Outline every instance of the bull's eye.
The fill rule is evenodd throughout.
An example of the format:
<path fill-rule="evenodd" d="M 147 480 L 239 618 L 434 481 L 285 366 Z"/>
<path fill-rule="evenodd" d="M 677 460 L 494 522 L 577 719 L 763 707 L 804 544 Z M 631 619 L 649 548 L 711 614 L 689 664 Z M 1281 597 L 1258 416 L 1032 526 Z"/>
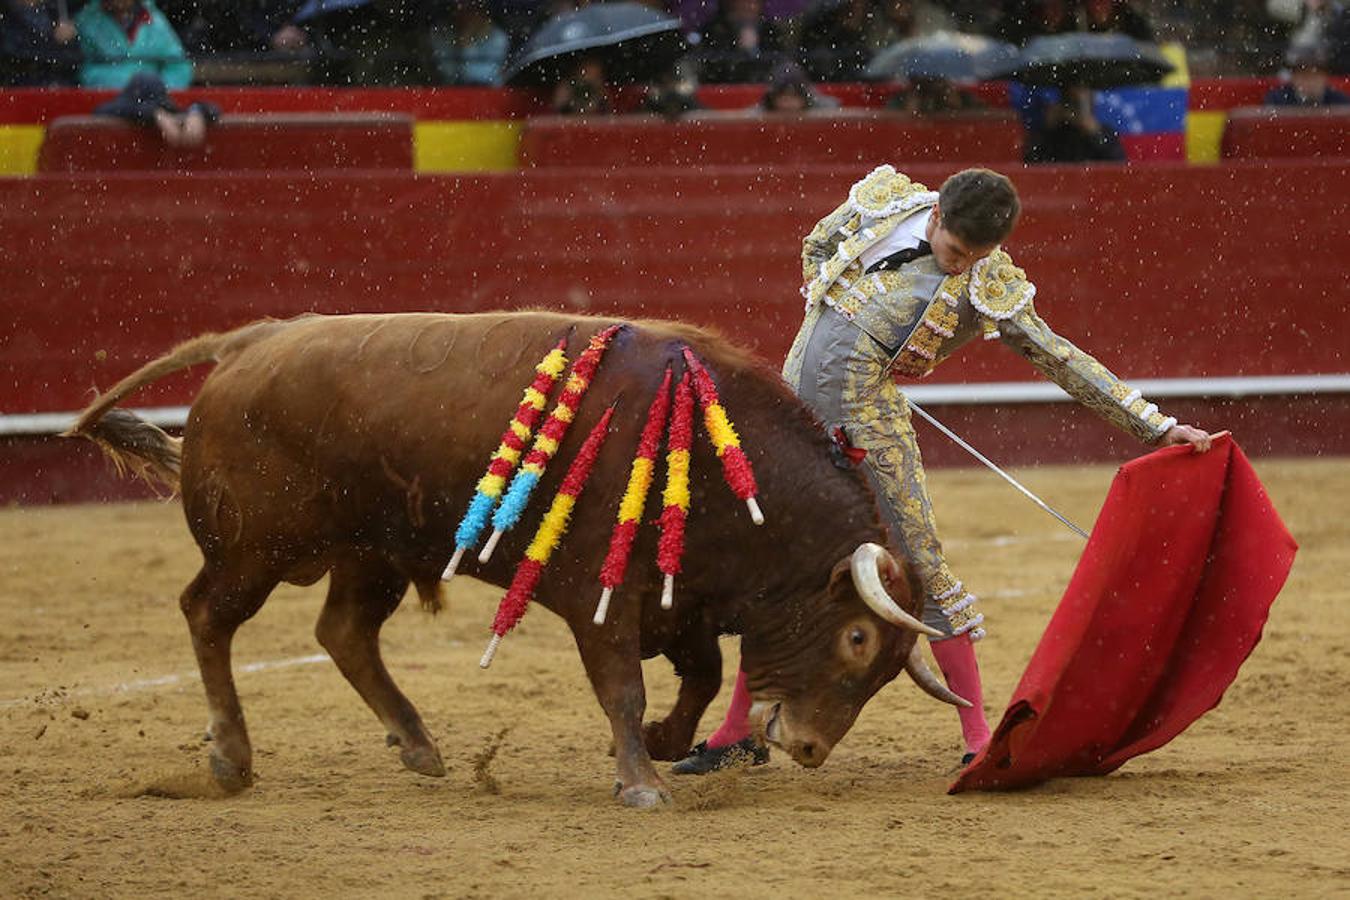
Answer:
<path fill-rule="evenodd" d="M 854 647 L 861 647 L 866 641 L 866 633 L 860 628 L 854 628 L 850 635 L 850 641 Z"/>

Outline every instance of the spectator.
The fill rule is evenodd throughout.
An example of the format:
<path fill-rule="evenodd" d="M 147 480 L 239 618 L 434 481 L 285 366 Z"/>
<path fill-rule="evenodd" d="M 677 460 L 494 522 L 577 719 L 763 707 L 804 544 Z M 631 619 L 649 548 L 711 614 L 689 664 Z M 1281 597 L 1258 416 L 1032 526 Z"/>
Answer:
<path fill-rule="evenodd" d="M 872 32 L 869 37 L 869 44 L 873 50 L 879 50 L 901 40 L 911 37 L 930 35 L 939 31 L 963 31 L 957 19 L 946 6 L 951 4 L 939 5 L 929 0 L 876 0 L 881 14 L 874 19 Z"/>
<path fill-rule="evenodd" d="M 1350 97 L 1329 86 L 1326 52 L 1320 47 L 1312 44 L 1292 47 L 1287 57 L 1288 77 L 1284 83 L 1273 89 L 1265 96 L 1264 104 L 1274 106 L 1337 106 L 1350 104 Z"/>
<path fill-rule="evenodd" d="M 760 110 L 773 113 L 800 113 L 818 110 L 838 108 L 839 102 L 834 98 L 820 94 L 814 88 L 802 67 L 792 61 L 784 60 L 775 69 L 768 88 L 758 104 Z"/>
<path fill-rule="evenodd" d="M 1147 19 L 1138 11 L 1134 9 L 1129 0 L 1084 0 L 1084 23 L 1088 32 L 1109 33 L 1122 33 L 1137 40 L 1153 42 L 1153 30 Z"/>
<path fill-rule="evenodd" d="M 432 23 L 428 8 L 419 0 L 377 0 L 348 6 L 336 4 L 305 22 L 310 39 L 316 48 L 318 79 L 329 84 L 397 86 L 434 84 L 437 78 L 429 36 Z"/>
<path fill-rule="evenodd" d="M 192 68 L 177 35 L 164 17 L 150 0 L 91 0 L 74 18 L 84 59 L 80 72 L 80 83 L 85 87 L 124 88 L 136 72 L 149 71 L 159 76 L 170 89 L 179 89 L 188 86 L 192 78 Z"/>
<path fill-rule="evenodd" d="M 433 59 L 442 84 L 490 86 L 502 84 L 502 70 L 510 45 L 507 33 L 495 25 L 487 12 L 483 0 L 466 0 L 453 3 L 449 15 L 433 26 L 430 35 Z"/>
<path fill-rule="evenodd" d="M 552 109 L 560 115 L 608 115 L 614 110 L 605 81 L 603 65 L 596 57 L 586 56 L 577 62 L 571 76 L 557 85 L 552 98 Z"/>
<path fill-rule="evenodd" d="M 976 110 L 983 108 L 984 104 L 970 92 L 959 88 L 950 80 L 939 78 L 912 78 L 908 88 L 899 91 L 887 102 L 887 108 L 917 115 L 929 115 Z"/>
<path fill-rule="evenodd" d="M 1116 133 L 1096 119 L 1092 106 L 1092 91 L 1082 87 L 1070 87 L 1062 90 L 1058 101 L 1046 108 L 1043 127 L 1031 134 L 1025 157 L 1027 163 L 1079 162 L 1086 161 L 1124 161 L 1125 155 Z"/>
<path fill-rule="evenodd" d="M 294 56 L 305 52 L 312 45 L 305 29 L 293 20 L 303 4 L 302 0 L 242 0 L 242 2 L 202 7 L 198 15 L 204 20 L 204 37 L 197 42 L 203 52 L 228 52 L 273 53 Z M 185 44 L 193 46 L 185 36 Z M 179 35 L 185 34 L 180 26 Z"/>
<path fill-rule="evenodd" d="M 1068 0 L 1006 0 L 1002 14 L 992 29 L 995 37 L 1021 46 L 1034 37 L 1062 33 L 1077 30 L 1077 24 Z"/>
<path fill-rule="evenodd" d="M 43 0 L 0 0 L 0 83 L 24 86 L 47 86 L 74 83 L 79 57 L 74 23 L 60 15 L 56 6 Z"/>
<path fill-rule="evenodd" d="M 874 0 L 821 0 L 806 13 L 801 22 L 799 45 L 801 59 L 812 79 L 824 81 L 842 81 L 859 80 L 871 55 L 868 39 L 871 26 L 877 11 Z"/>
<path fill-rule="evenodd" d="M 127 85 L 117 97 L 95 108 L 94 114 L 119 118 L 139 126 L 155 128 L 168 145 L 183 148 L 199 147 L 205 142 L 207 126 L 218 121 L 221 112 L 214 105 L 195 101 L 185 110 L 180 109 L 170 99 L 164 82 L 159 76 L 147 71 L 134 73 Z"/>
<path fill-rule="evenodd" d="M 667 70 L 648 90 L 642 104 L 643 111 L 660 115 L 671 120 L 677 119 L 687 113 L 705 109 L 696 97 L 698 84 L 693 61 L 686 56 Z"/>
<path fill-rule="evenodd" d="M 856 80 L 861 78 L 868 62 L 875 52 L 904 39 L 953 27 L 953 20 L 945 11 L 924 0 L 820 0 L 801 18 L 799 48 L 804 65 L 813 79 L 827 81 Z"/>
<path fill-rule="evenodd" d="M 1341 3 L 1334 0 L 1303 0 L 1300 18 L 1289 39 L 1290 52 L 1299 47 L 1314 46 L 1322 48 L 1329 71 L 1341 74 L 1350 73 L 1350 11 Z"/>
<path fill-rule="evenodd" d="M 773 66 L 781 59 L 786 47 L 785 38 L 778 26 L 763 19 L 761 0 L 723 0 L 714 18 L 702 33 L 700 53 L 703 79 L 708 81 L 765 82 Z"/>

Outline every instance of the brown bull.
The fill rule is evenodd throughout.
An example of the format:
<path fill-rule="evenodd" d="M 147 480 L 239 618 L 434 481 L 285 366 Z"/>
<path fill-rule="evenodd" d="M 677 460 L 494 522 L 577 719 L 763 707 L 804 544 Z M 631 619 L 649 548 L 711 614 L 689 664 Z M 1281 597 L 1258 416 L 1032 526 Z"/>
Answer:
<path fill-rule="evenodd" d="M 697 328 L 670 323 L 637 321 L 618 332 L 527 518 L 538 516 L 578 445 L 610 401 L 623 403 L 566 538 L 544 576 L 535 599 L 568 621 L 598 699 L 611 721 L 622 801 L 649 806 L 668 796 L 651 759 L 677 759 L 689 749 L 699 718 L 721 685 L 720 633 L 742 634 L 743 667 L 769 737 L 805 766 L 820 765 L 871 696 L 904 669 L 933 695 L 958 703 L 921 663 L 915 643 L 918 586 L 888 552 L 873 496 L 861 474 L 832 466 L 824 432 L 772 370 Z M 381 659 L 377 634 L 412 583 L 426 608 L 439 608 L 439 576 L 453 551 L 453 532 L 534 364 L 564 335 L 574 355 L 608 321 L 544 313 L 462 315 L 309 316 L 195 338 L 129 376 L 88 408 L 68 434 L 92 437 L 117 461 L 178 489 L 204 564 L 181 596 L 210 708 L 213 774 L 226 789 L 240 790 L 252 780 L 251 748 L 230 668 L 231 637 L 282 581 L 308 585 L 331 573 L 328 595 L 316 627 L 317 639 L 385 726 L 408 768 L 425 775 L 444 775 L 442 757 L 414 707 L 394 684 Z M 642 530 L 627 577 L 606 625 L 592 624 L 600 566 L 646 406 L 670 362 L 679 373 L 684 343 L 709 362 L 755 466 L 767 525 L 753 527 L 742 504 L 726 489 L 707 441 L 695 443 L 686 565 L 673 610 L 662 610 L 653 529 Z M 217 364 L 192 406 L 181 442 L 113 406 L 124 396 L 170 372 L 207 361 Z M 642 727 L 646 702 L 640 660 L 666 654 L 682 678 L 677 701 L 667 718 Z M 464 570 L 498 586 L 506 585 L 532 531 L 528 523 L 508 533 L 489 565 Z"/>

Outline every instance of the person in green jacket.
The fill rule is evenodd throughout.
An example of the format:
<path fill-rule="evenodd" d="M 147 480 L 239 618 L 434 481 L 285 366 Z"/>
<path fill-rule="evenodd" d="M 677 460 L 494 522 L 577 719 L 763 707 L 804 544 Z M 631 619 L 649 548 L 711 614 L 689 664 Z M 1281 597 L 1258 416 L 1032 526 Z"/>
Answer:
<path fill-rule="evenodd" d="M 81 86 L 122 89 L 138 71 L 149 71 L 158 75 L 171 90 L 188 87 L 192 78 L 192 66 L 177 35 L 163 14 L 148 0 L 92 0 L 74 17 L 84 61 L 80 71 Z"/>

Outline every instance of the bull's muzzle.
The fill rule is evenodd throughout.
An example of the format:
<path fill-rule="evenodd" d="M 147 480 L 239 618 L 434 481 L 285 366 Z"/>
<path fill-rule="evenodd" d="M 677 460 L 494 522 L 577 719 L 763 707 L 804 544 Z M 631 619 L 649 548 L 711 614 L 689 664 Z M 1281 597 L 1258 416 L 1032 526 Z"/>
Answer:
<path fill-rule="evenodd" d="M 813 768 L 820 766 L 828 756 L 832 747 L 827 742 L 808 735 L 798 735 L 788 722 L 781 702 L 758 701 L 751 706 L 750 719 L 759 738 L 786 751 L 802 767 Z"/>

